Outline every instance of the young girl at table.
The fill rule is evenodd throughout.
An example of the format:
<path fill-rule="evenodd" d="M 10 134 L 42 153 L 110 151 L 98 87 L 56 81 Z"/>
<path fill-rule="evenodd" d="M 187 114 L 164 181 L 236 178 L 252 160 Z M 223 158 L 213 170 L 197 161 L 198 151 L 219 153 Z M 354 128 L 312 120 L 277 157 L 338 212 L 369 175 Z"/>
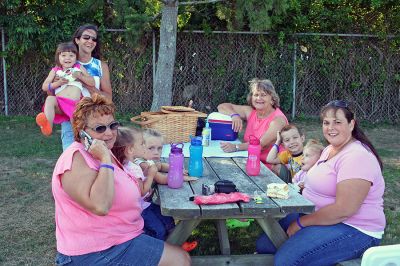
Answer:
<path fill-rule="evenodd" d="M 135 159 L 144 157 L 145 153 L 145 149 L 143 137 L 143 131 L 137 128 L 129 128 L 119 127 L 116 142 L 112 151 L 116 157 L 124 166 L 132 174 L 140 181 L 142 190 L 142 209 L 143 207 L 142 215 L 144 222 L 144 230 L 146 234 L 165 241 L 169 231 L 176 227 L 172 217 L 164 216 L 161 213 L 159 206 L 151 202 L 151 188 L 157 172 L 158 172 L 157 166 L 153 163 L 148 163 L 145 174 L 142 170 L 141 167 L 134 163 Z"/>
<path fill-rule="evenodd" d="M 72 115 L 76 104 L 82 96 L 90 96 L 89 92 L 82 85 L 81 81 L 90 86 L 94 86 L 95 82 L 93 77 L 90 76 L 84 67 L 77 63 L 77 59 L 78 51 L 75 45 L 71 42 L 59 44 L 56 50 L 55 57 L 56 66 L 52 68 L 42 86 L 42 90 L 49 93 L 44 104 L 44 112 L 39 113 L 36 118 L 36 122 L 44 135 L 48 136 L 52 134 L 53 123 L 59 124 L 72 119 Z"/>
<path fill-rule="evenodd" d="M 303 156 L 301 170 L 297 173 L 295 175 L 292 180 L 292 183 L 298 185 L 301 192 L 304 188 L 305 184 L 307 175 L 307 171 L 317 162 L 320 157 L 324 147 L 321 143 L 316 140 L 312 139 L 310 139 L 304 147 L 303 152 Z"/>

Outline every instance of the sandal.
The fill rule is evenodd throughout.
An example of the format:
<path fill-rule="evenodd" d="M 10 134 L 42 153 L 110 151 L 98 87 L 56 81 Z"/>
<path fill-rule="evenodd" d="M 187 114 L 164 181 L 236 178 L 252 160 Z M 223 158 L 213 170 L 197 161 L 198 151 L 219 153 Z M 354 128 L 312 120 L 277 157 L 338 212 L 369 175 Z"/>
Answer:
<path fill-rule="evenodd" d="M 182 244 L 182 247 L 185 251 L 189 252 L 196 248 L 198 244 L 198 242 L 197 241 L 194 241 L 190 242 L 186 242 Z"/>
<path fill-rule="evenodd" d="M 40 127 L 42 134 L 46 136 L 50 136 L 52 133 L 52 127 L 50 123 L 43 112 L 40 112 L 36 117 L 36 122 L 39 127 Z"/>

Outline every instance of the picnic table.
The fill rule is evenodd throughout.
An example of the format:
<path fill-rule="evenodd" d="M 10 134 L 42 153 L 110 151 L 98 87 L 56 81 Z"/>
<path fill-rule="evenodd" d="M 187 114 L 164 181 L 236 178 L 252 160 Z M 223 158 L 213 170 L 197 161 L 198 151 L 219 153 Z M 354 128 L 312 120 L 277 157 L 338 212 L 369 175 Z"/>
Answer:
<path fill-rule="evenodd" d="M 252 197 L 255 191 L 265 194 L 268 183 L 282 183 L 284 182 L 261 163 L 261 173 L 257 176 L 248 176 L 245 170 L 246 158 L 219 158 L 209 157 L 203 159 L 203 176 L 196 181 L 184 182 L 183 187 L 178 189 L 172 189 L 165 185 L 158 185 L 158 193 L 162 214 L 170 216 L 179 221 L 169 236 L 167 242 L 178 245 L 183 244 L 202 220 L 215 220 L 217 229 L 221 256 L 198 256 L 192 257 L 193 265 L 220 265 L 265 265 L 273 263 L 273 256 L 260 254 L 238 255 L 231 255 L 226 223 L 226 219 L 233 218 L 254 218 L 277 248 L 287 239 L 287 235 L 282 229 L 277 221 L 280 218 L 291 212 L 311 212 L 315 209 L 313 203 L 307 200 L 290 187 L 289 199 L 263 198 L 263 203 L 257 203 L 253 200 L 247 203 L 234 203 L 214 205 L 198 205 L 188 199 L 193 196 L 202 194 L 202 183 L 213 184 L 217 181 L 223 179 L 233 181 L 241 193 L 245 193 Z M 188 158 L 185 158 L 185 168 L 188 169 Z"/>

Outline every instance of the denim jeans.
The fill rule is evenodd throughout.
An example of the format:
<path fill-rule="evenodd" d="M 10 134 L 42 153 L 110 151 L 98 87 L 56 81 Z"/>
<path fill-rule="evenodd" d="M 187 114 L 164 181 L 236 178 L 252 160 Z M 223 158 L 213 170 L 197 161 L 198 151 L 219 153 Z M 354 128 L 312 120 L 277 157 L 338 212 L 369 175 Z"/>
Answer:
<path fill-rule="evenodd" d="M 104 266 L 115 265 L 134 266 L 138 265 L 143 266 L 155 266 L 159 264 L 164 248 L 164 242 L 160 240 L 142 234 L 126 242 L 109 248 L 105 250 L 77 256 L 68 256 L 57 252 L 55 263 L 58 266 L 89 265 Z"/>
<path fill-rule="evenodd" d="M 169 216 L 163 216 L 161 213 L 160 206 L 151 202 L 150 206 L 143 210 L 142 215 L 144 222 L 144 232 L 148 235 L 161 240 L 165 241 L 167 237 L 169 232 L 175 227 L 174 219 Z"/>
<path fill-rule="evenodd" d="M 274 258 L 274 265 L 279 266 L 283 265 L 287 266 L 302 265 L 313 266 L 334 265 L 339 262 L 361 257 L 365 250 L 373 246 L 379 245 L 380 239 L 369 236 L 352 227 L 342 223 L 325 226 L 309 226 L 300 230 L 286 241 L 277 251 Z M 271 247 L 272 243 L 264 233 L 257 241 L 257 251 L 270 251 L 276 248 Z M 285 232 L 288 227 L 300 214 L 291 214 L 279 221 Z"/>
<path fill-rule="evenodd" d="M 74 136 L 72 126 L 70 122 L 71 121 L 66 121 L 61 124 L 61 136 L 63 151 L 65 151 L 74 141 Z"/>

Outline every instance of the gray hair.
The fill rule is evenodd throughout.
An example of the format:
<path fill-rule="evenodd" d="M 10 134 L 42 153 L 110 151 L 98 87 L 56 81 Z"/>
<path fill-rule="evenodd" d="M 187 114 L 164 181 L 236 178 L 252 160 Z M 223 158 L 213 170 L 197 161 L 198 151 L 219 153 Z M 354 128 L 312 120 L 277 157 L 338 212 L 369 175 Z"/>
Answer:
<path fill-rule="evenodd" d="M 271 96 L 273 103 L 272 107 L 276 108 L 280 107 L 280 99 L 278 95 L 275 90 L 274 86 L 270 80 L 269 79 L 265 79 L 261 80 L 262 79 L 253 78 L 255 79 L 250 80 L 249 92 L 247 96 L 247 103 L 254 108 L 252 104 L 252 98 L 253 90 L 262 91 L 266 93 Z"/>

